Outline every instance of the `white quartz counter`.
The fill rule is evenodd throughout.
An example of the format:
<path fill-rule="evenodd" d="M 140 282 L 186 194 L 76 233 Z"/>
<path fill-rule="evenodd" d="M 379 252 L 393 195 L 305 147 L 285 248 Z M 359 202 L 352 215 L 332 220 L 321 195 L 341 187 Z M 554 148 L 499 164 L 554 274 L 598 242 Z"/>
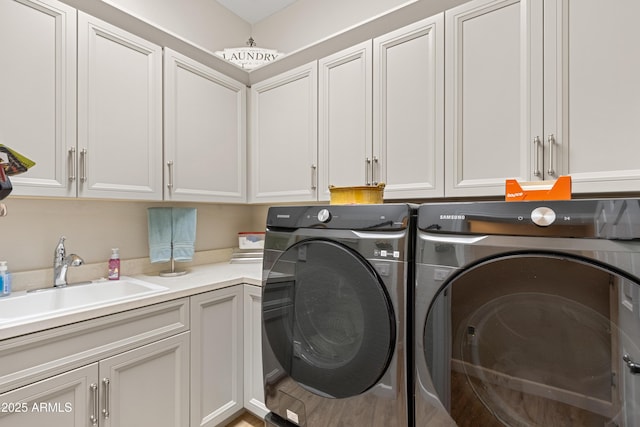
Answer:
<path fill-rule="evenodd" d="M 261 287 L 262 263 L 225 263 L 227 262 L 190 267 L 186 275 L 174 277 L 161 277 L 157 275 L 136 275 L 131 277 L 139 280 L 165 286 L 167 289 L 149 295 L 135 296 L 131 298 L 103 304 L 94 304 L 89 307 L 84 307 L 60 313 L 44 313 L 40 316 L 28 319 L 23 322 L 0 325 L 0 341 L 22 335 L 116 313 L 146 306 L 243 283 Z M 109 282 L 103 285 L 108 286 Z"/>

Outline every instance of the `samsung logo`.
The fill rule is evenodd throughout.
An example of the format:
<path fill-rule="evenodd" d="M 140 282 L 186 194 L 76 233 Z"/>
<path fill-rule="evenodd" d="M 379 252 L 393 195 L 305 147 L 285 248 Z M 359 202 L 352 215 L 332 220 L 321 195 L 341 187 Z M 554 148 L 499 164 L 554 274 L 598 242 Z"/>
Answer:
<path fill-rule="evenodd" d="M 441 220 L 463 220 L 465 219 L 465 215 L 461 214 L 441 214 L 440 217 Z"/>
<path fill-rule="evenodd" d="M 290 217 L 290 215 L 288 214 L 278 214 L 276 215 L 278 219 L 289 219 Z"/>

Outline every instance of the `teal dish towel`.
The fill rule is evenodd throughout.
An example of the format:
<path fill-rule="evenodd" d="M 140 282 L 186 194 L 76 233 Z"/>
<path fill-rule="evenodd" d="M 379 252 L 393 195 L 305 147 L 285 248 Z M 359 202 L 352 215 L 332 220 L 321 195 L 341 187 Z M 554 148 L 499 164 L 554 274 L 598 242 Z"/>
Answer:
<path fill-rule="evenodd" d="M 172 231 L 173 257 L 175 261 L 190 261 L 193 259 L 196 234 L 197 216 L 197 212 L 195 208 L 172 208 Z"/>
<path fill-rule="evenodd" d="M 166 262 L 170 261 L 172 254 L 172 208 L 148 208 L 148 228 L 149 254 L 151 263 Z"/>

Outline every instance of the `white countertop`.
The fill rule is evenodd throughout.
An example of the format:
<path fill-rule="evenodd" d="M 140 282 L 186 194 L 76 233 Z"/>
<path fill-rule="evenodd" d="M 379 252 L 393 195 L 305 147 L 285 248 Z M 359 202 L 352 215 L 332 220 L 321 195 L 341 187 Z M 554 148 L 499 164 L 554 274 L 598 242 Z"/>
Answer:
<path fill-rule="evenodd" d="M 106 303 L 59 313 L 47 314 L 29 319 L 21 323 L 0 325 L 0 340 L 7 339 L 18 336 L 112 314 L 146 306 L 243 283 L 261 287 L 262 263 L 231 263 L 225 262 L 191 267 L 185 275 L 174 277 L 161 277 L 157 275 L 136 275 L 131 277 L 139 280 L 164 286 L 169 288 L 149 295 L 135 296 L 129 299 Z M 103 285 L 108 287 L 108 282 Z"/>

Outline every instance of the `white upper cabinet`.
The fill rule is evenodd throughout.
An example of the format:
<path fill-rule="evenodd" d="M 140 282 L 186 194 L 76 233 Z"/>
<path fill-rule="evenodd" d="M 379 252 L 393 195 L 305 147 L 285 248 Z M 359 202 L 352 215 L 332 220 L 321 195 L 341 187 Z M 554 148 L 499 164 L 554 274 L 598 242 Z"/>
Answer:
<path fill-rule="evenodd" d="M 156 45 L 82 12 L 78 13 L 78 194 L 83 197 L 161 200 L 162 194 L 162 48 Z"/>
<path fill-rule="evenodd" d="M 541 34 L 542 2 L 537 0 L 474 0 L 446 12 L 445 107 L 445 195 L 450 196 L 503 195 L 506 177 L 528 182 L 532 166 L 531 152 L 532 136 L 542 124 L 542 57 Z"/>
<path fill-rule="evenodd" d="M 445 121 L 446 196 L 504 195 L 504 179 L 513 178 L 523 181 L 554 180 L 563 175 L 571 175 L 573 193 L 636 191 L 640 188 L 640 167 L 635 159 L 640 152 L 636 142 L 640 124 L 635 118 L 640 111 L 640 57 L 633 55 L 638 39 L 633 20 L 640 10 L 640 4 L 632 0 L 616 0 L 609 2 L 589 0 L 475 0 L 446 12 L 446 100 Z"/>
<path fill-rule="evenodd" d="M 56 0 L 2 0 L 0 4 L 0 75 L 0 143 L 9 146 L 37 163 L 25 173 L 11 178 L 14 188 L 12 195 L 76 196 L 75 183 L 70 183 L 69 178 L 73 172 L 71 151 L 76 149 L 76 10 Z"/>
<path fill-rule="evenodd" d="M 165 47 L 164 66 L 164 106 L 165 200 L 215 202 L 246 202 L 246 86 L 202 64 Z"/>
<path fill-rule="evenodd" d="M 317 148 L 318 144 L 317 127 L 317 63 L 315 61 L 253 85 L 250 92 L 251 114 L 250 153 L 250 201 L 256 203 L 301 201 L 313 201 L 317 199 Z"/>
<path fill-rule="evenodd" d="M 329 186 L 353 186 L 370 185 L 376 180 L 379 173 L 379 158 L 373 156 L 372 135 L 372 42 L 367 41 L 319 60 L 319 94 L 318 98 L 319 110 L 319 200 L 330 200 Z"/>
<path fill-rule="evenodd" d="M 545 70 L 545 97 L 544 132 L 541 136 L 546 142 L 551 134 L 555 140 L 554 151 L 545 154 L 545 162 L 553 161 L 545 170 L 552 169 L 558 174 L 571 175 L 573 191 L 577 193 L 631 191 L 640 191 L 640 146 L 637 139 L 640 134 L 640 57 L 637 53 L 640 37 L 638 33 L 636 17 L 640 14 L 640 2 L 633 0 L 544 0 L 545 34 L 544 56 Z"/>
<path fill-rule="evenodd" d="M 0 3 L 0 45 L 3 51 L 3 76 L 0 82 L 0 142 L 18 151 L 37 163 L 30 170 L 12 178 L 15 195 L 142 199 L 159 200 L 162 196 L 161 160 L 162 135 L 161 48 L 54 0 L 34 1 L 8 1 Z"/>
<path fill-rule="evenodd" d="M 384 192 L 385 199 L 429 197 L 443 197 L 444 191 L 444 15 L 440 14 L 377 38 L 373 42 L 373 182 L 384 182 L 386 186 Z"/>

